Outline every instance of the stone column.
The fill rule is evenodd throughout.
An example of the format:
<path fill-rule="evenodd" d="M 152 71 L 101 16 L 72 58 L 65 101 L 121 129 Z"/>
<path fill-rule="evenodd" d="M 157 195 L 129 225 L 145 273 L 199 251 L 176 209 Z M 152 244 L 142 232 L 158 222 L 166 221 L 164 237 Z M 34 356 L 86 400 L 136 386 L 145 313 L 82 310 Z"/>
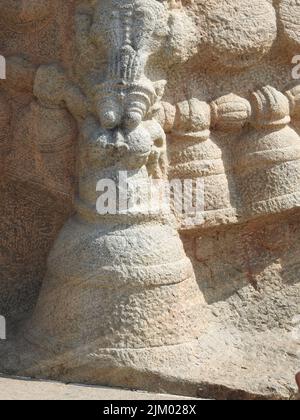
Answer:
<path fill-rule="evenodd" d="M 149 205 L 148 185 L 151 179 L 165 180 L 167 173 L 166 138 L 164 131 L 152 116 L 163 92 L 164 81 L 153 82 L 144 74 L 148 58 L 155 48 L 155 39 L 160 31 L 157 18 L 164 22 L 165 9 L 159 2 L 151 1 L 105 1 L 95 12 L 91 33 L 97 44 L 106 40 L 109 44 L 107 70 L 104 80 L 92 84 L 89 78 L 90 88 L 82 102 L 84 111 L 80 112 L 77 105 L 83 97 L 76 86 L 67 80 L 67 75 L 53 66 L 39 68 L 35 83 L 35 94 L 44 106 L 61 106 L 61 93 L 80 126 L 77 160 L 78 164 L 78 195 L 76 201 L 76 213 L 64 226 L 49 256 L 47 272 L 36 308 L 24 331 L 24 343 L 30 343 L 22 358 L 20 372 L 31 375 L 103 383 L 112 383 L 119 374 L 130 368 L 137 372 L 142 368 L 154 372 L 161 363 L 168 365 L 168 352 L 180 360 L 189 344 L 196 341 L 204 325 L 200 310 L 203 299 L 196 282 L 191 262 L 186 256 L 170 210 Z M 102 182 L 109 184 L 119 197 L 122 193 L 121 178 L 126 173 L 129 185 L 139 187 L 138 204 L 133 203 L 135 191 L 130 190 L 124 199 L 129 202 L 128 211 L 118 204 L 107 212 L 98 206 Z M 126 385 L 129 380 L 119 379 L 118 385 Z M 162 356 L 167 362 L 158 361 Z M 108 200 L 116 198 L 108 195 Z M 106 19 L 109 13 L 112 19 Z"/>

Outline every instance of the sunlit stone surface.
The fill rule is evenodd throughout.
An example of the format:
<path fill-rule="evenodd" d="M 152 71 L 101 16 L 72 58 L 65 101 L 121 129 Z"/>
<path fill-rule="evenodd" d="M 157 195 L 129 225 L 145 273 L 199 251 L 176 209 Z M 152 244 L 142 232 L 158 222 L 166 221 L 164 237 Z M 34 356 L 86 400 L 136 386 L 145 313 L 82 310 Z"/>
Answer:
<path fill-rule="evenodd" d="M 108 385 L 208 398 L 289 398 L 294 391 L 294 377 L 299 367 L 299 344 L 294 320 L 300 312 L 300 187 L 300 80 L 292 80 L 292 57 L 300 51 L 300 6 L 297 1 L 203 0 L 94 0 L 10 1 L 0 0 L 0 52 L 6 59 L 7 79 L 0 82 L 0 313 L 7 321 L 7 340 L 0 342 L 0 371 L 9 374 L 93 384 Z M 125 171 L 130 181 L 145 185 L 151 181 L 191 181 L 204 187 L 201 205 L 193 215 L 180 212 L 176 206 L 145 210 L 149 197 L 143 187 L 135 211 L 124 212 L 119 208 L 112 214 L 105 215 L 98 211 L 101 179 L 117 184 Z M 135 193 L 130 189 L 127 198 L 133 203 Z"/>

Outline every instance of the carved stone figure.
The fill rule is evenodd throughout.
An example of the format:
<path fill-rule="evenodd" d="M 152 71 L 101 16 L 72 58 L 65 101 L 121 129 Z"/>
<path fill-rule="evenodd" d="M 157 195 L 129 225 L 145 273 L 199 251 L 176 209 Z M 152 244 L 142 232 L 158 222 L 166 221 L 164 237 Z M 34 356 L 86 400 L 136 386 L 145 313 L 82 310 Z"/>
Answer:
<path fill-rule="evenodd" d="M 197 338 L 203 326 L 199 311 L 202 301 L 190 261 L 186 257 L 178 234 L 168 219 L 172 215 L 145 214 L 141 211 L 122 214 L 121 209 L 116 209 L 116 214 L 100 215 L 96 213 L 97 183 L 105 178 L 117 182 L 120 172 L 129 170 L 129 175 L 142 185 L 151 177 L 164 177 L 166 169 L 166 137 L 160 125 L 150 117 L 153 109 L 159 99 L 155 85 L 144 76 L 146 57 L 142 57 L 145 45 L 151 51 L 152 27 L 155 21 L 144 2 L 138 1 L 136 10 L 130 2 L 107 4 L 115 19 L 106 23 L 105 35 L 119 32 L 115 42 L 111 46 L 110 58 L 106 80 L 95 87 L 92 97 L 87 97 L 90 104 L 90 113 L 81 124 L 78 152 L 78 195 L 75 207 L 77 213 L 63 228 L 48 258 L 47 272 L 36 308 L 23 333 L 26 341 L 32 344 L 19 360 L 25 374 L 35 375 L 39 372 L 49 375 L 59 371 L 62 357 L 66 377 L 76 380 L 94 380 L 107 375 L 107 354 L 112 358 L 112 363 L 127 367 L 124 357 L 139 359 L 140 348 L 147 349 L 151 355 L 151 348 L 183 345 Z M 40 99 L 58 103 L 58 88 L 53 90 L 39 80 L 43 73 L 43 68 L 37 75 L 35 91 Z M 103 30 L 103 15 L 96 9 L 91 32 L 94 37 L 97 24 Z M 140 23 L 141 34 L 132 31 L 132 13 L 142 13 Z M 62 111 L 56 111 L 58 121 L 64 121 Z M 49 133 L 54 137 L 53 129 L 57 126 L 56 121 Z M 153 1 L 154 11 L 161 8 Z M 70 310 L 71 322 L 65 322 Z M 85 283 L 84 295 L 79 286 Z M 39 116 L 39 126 L 44 119 Z M 70 336 L 66 331 L 74 331 Z M 48 119 L 52 115 L 47 111 Z M 157 357 L 154 351 L 153 360 Z"/>
<path fill-rule="evenodd" d="M 294 377 L 299 368 L 299 345 L 292 339 L 293 319 L 299 314 L 300 232 L 299 215 L 300 137 L 300 82 L 292 79 L 292 58 L 299 46 L 298 1 L 240 0 L 98 0 L 0 1 L 0 39 L 7 65 L 7 79 L 0 81 L 0 315 L 7 318 L 8 341 L 0 342 L 0 373 L 176 393 L 206 398 L 290 398 L 295 389 Z M 153 184 L 160 191 L 153 201 Z M 186 194 L 186 186 L 197 187 Z"/>
<path fill-rule="evenodd" d="M 212 122 L 211 107 L 206 103 L 193 98 L 191 100 L 182 102 L 177 104 L 174 113 L 173 127 L 169 134 L 169 150 L 170 162 L 169 175 L 170 179 L 175 179 L 179 178 L 183 181 L 189 179 L 199 179 L 203 180 L 204 193 L 202 214 L 198 216 L 199 222 L 195 216 L 191 227 L 193 228 L 198 224 L 205 226 L 219 224 L 221 219 L 234 219 L 235 215 L 235 209 L 231 202 L 232 198 L 229 185 L 230 168 L 225 169 L 224 162 L 222 158 L 222 146 L 217 143 L 213 138 L 210 129 Z M 186 220 L 186 214 L 182 217 Z M 184 227 L 185 222 L 182 221 Z"/>
<path fill-rule="evenodd" d="M 253 94 L 252 103 L 252 122 L 253 128 L 249 134 L 241 137 L 236 148 L 237 176 L 241 194 L 243 212 L 254 214 L 270 214 L 292 208 L 298 204 L 300 165 L 300 137 L 289 125 L 291 120 L 289 102 L 286 96 L 275 89 L 268 86 Z M 263 190 L 260 185 L 264 185 Z"/>

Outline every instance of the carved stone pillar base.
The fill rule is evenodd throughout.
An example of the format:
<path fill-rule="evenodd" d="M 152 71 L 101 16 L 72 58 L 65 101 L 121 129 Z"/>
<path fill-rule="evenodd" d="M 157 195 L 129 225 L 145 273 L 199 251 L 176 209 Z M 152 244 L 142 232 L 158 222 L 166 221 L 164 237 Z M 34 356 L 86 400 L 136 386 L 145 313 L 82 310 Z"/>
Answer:
<path fill-rule="evenodd" d="M 81 383 L 147 390 L 156 390 L 160 392 L 167 392 L 178 393 L 182 395 L 196 396 L 198 387 L 201 382 L 203 366 L 199 357 L 199 344 L 196 339 L 187 343 L 178 345 L 142 348 L 138 349 L 93 349 L 88 345 L 76 351 L 58 355 L 51 354 L 46 350 L 34 348 L 28 343 L 24 343 L 18 353 L 24 355 L 21 357 L 10 354 L 10 359 L 6 361 L 6 372 L 11 375 L 40 379 L 57 380 L 68 383 Z"/>
<path fill-rule="evenodd" d="M 119 368 L 131 368 L 133 359 L 144 358 L 144 352 L 149 353 L 149 364 L 155 369 L 156 361 L 151 359 L 156 357 L 151 348 L 162 348 L 164 354 L 168 354 L 170 346 L 183 345 L 197 339 L 203 328 L 200 312 L 202 297 L 195 279 L 191 262 L 185 255 L 182 243 L 177 233 L 172 227 L 151 222 L 131 226 L 121 225 L 117 226 L 89 223 L 77 215 L 65 225 L 50 255 L 48 262 L 48 272 L 43 284 L 38 303 L 33 315 L 25 329 L 24 338 L 20 340 L 21 352 L 21 373 L 35 377 L 39 373 L 57 379 L 64 379 L 65 373 L 73 379 L 82 381 L 88 378 L 104 383 L 114 376 Z M 28 352 L 24 350 L 29 342 Z M 128 385 L 121 381 L 119 385 Z"/>

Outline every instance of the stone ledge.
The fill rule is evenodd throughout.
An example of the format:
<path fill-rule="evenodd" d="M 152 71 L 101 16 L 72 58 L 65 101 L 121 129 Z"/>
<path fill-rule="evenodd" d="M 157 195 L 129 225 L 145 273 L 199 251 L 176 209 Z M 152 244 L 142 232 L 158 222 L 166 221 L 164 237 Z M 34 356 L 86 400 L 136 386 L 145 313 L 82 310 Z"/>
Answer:
<path fill-rule="evenodd" d="M 155 394 L 138 391 L 132 391 L 119 389 L 93 386 L 75 385 L 70 385 L 57 382 L 29 380 L 31 379 L 0 377 L 0 400 L 86 400 L 170 400 L 181 400 L 190 398 L 165 394 Z"/>

